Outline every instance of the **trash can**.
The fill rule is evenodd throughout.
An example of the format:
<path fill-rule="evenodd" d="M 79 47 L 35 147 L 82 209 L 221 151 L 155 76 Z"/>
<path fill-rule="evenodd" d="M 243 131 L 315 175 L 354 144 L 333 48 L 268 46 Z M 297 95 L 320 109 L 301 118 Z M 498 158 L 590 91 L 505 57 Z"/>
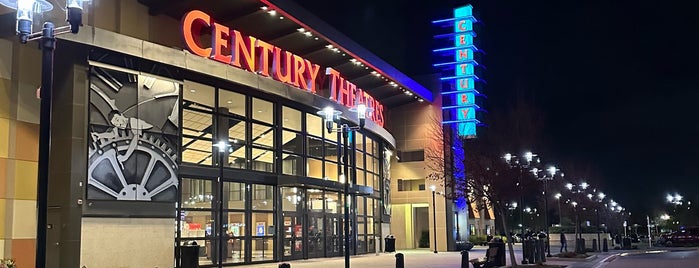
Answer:
<path fill-rule="evenodd" d="M 387 236 L 385 239 L 385 252 L 395 252 L 395 237 L 391 236 Z"/>
<path fill-rule="evenodd" d="M 505 243 L 501 240 L 503 239 L 495 238 L 488 243 L 489 248 L 498 248 L 496 256 L 494 258 L 494 267 L 504 266 L 506 265 L 505 256 L 506 256 L 505 251 Z"/>
<path fill-rule="evenodd" d="M 471 242 L 462 240 L 458 240 L 455 242 L 456 246 L 456 250 L 458 251 L 462 251 L 466 250 L 467 251 L 472 249 L 474 245 Z"/>
<path fill-rule="evenodd" d="M 199 250 L 200 246 L 194 241 L 190 241 L 180 246 L 180 260 L 181 268 L 199 268 Z"/>

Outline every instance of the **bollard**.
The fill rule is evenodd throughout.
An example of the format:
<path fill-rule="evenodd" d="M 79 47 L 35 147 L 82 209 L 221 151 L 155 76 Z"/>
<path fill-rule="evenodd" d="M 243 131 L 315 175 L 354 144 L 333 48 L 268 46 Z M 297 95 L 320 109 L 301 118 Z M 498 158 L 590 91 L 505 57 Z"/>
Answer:
<path fill-rule="evenodd" d="M 608 242 L 606 238 L 604 239 L 603 240 L 603 252 L 608 252 L 608 244 L 607 244 Z"/>
<path fill-rule="evenodd" d="M 597 252 L 598 250 L 597 239 L 592 239 L 592 246 L 593 252 Z"/>
<path fill-rule="evenodd" d="M 461 261 L 461 268 L 468 268 L 469 262 L 469 252 L 465 250 L 462 250 L 461 253 L 462 256 Z"/>
<path fill-rule="evenodd" d="M 283 263 L 279 264 L 278 268 L 291 268 L 291 265 L 288 263 Z"/>
<path fill-rule="evenodd" d="M 396 259 L 396 268 L 405 268 L 404 263 L 404 255 L 402 253 L 398 253 L 395 255 Z"/>

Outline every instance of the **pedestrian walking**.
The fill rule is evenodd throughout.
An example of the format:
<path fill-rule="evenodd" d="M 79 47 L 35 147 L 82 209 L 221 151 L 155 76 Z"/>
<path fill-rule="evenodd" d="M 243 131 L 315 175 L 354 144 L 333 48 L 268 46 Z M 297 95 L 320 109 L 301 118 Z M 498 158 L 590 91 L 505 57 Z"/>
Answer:
<path fill-rule="evenodd" d="M 565 252 L 568 252 L 567 247 L 567 241 L 565 235 L 565 234 L 562 230 L 560 233 L 560 240 L 561 246 L 560 250 L 561 254 L 565 249 Z"/>

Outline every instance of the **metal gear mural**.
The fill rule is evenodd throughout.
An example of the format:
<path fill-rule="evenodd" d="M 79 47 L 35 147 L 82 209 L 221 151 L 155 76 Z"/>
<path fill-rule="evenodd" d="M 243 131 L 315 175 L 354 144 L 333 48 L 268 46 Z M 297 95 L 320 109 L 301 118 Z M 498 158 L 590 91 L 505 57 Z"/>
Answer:
<path fill-rule="evenodd" d="M 175 202 L 177 197 L 178 177 L 178 141 L 177 137 L 178 121 L 179 84 L 144 75 L 140 75 L 92 66 L 90 80 L 90 126 L 88 132 L 91 142 L 88 149 L 88 165 L 87 198 L 94 200 L 114 200 Z"/>

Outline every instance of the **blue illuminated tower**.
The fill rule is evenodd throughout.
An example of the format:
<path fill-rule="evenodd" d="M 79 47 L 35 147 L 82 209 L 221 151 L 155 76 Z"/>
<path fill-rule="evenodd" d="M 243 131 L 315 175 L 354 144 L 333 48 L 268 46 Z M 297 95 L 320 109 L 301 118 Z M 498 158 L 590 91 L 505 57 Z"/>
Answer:
<path fill-rule="evenodd" d="M 483 53 L 476 47 L 474 40 L 477 36 L 474 26 L 478 21 L 473 14 L 473 8 L 470 4 L 453 9 L 453 17 L 434 21 L 433 24 L 439 27 L 444 33 L 434 36 L 443 46 L 433 50 L 439 62 L 432 65 L 441 70 L 441 89 L 444 133 L 445 137 L 445 160 L 445 168 L 452 173 L 454 182 L 466 184 L 466 179 L 463 150 L 449 150 L 453 148 L 463 148 L 461 143 L 466 139 L 477 138 L 477 127 L 481 125 L 479 112 L 483 110 L 478 104 L 484 96 L 478 90 L 483 81 L 477 75 L 481 68 L 476 59 Z M 454 219 L 452 223 L 455 231 L 452 237 L 456 240 L 468 240 L 467 222 L 468 218 L 468 204 L 463 192 L 455 195 L 461 197 L 454 201 Z"/>

